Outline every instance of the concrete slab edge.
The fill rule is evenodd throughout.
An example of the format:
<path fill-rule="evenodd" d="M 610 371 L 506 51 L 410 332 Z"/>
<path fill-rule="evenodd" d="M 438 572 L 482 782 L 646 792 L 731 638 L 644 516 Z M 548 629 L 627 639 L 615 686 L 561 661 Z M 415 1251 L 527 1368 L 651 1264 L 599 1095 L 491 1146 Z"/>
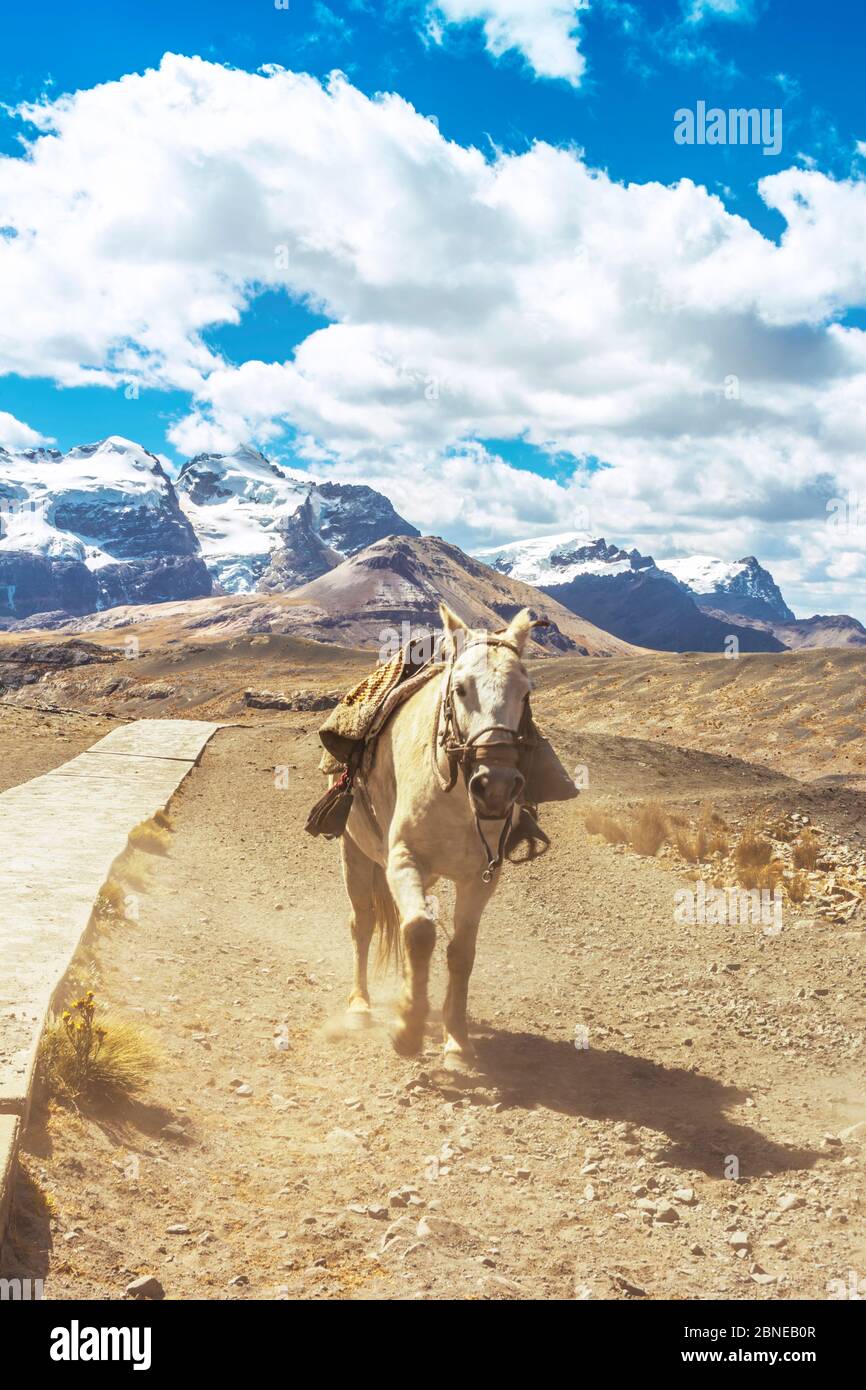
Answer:
<path fill-rule="evenodd" d="M 13 1198 L 20 1142 L 28 1122 L 42 1038 L 47 1021 L 55 1009 L 55 1003 L 63 990 L 76 955 L 91 930 L 94 916 L 92 911 L 86 925 L 70 953 L 65 967 L 57 979 L 47 983 L 46 1000 L 38 1033 L 27 1060 L 24 1091 L 21 1098 L 0 1098 L 0 1249 L 4 1243 Z M 172 758 L 165 759 L 182 765 L 176 784 L 161 808 L 165 811 L 189 774 L 200 762 L 209 741 L 222 725 L 214 725 L 194 759 Z M 116 867 L 128 851 L 128 843 L 108 866 L 105 877 L 94 899 L 94 910 L 99 893 L 115 872 Z M 136 829 L 135 825 L 130 827 L 130 834 Z"/>

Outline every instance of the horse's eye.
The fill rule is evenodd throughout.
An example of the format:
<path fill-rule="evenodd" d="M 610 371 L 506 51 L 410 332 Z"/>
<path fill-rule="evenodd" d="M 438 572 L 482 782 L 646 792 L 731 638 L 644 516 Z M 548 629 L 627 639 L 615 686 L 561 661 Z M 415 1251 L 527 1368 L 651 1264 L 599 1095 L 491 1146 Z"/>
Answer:
<path fill-rule="evenodd" d="M 461 698 L 465 697 L 466 693 L 466 685 L 462 682 L 458 682 L 455 686 L 455 693 Z"/>

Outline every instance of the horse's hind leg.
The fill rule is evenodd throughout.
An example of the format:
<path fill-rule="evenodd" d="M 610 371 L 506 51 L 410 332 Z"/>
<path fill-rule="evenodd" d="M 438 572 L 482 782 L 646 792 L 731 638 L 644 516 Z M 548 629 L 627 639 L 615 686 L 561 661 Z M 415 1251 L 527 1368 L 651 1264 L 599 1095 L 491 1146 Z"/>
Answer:
<path fill-rule="evenodd" d="M 398 844 L 391 849 L 387 869 L 387 882 L 400 917 L 400 929 L 404 953 L 404 989 L 398 1009 L 398 1017 L 391 1034 L 395 1049 L 403 1055 L 413 1055 L 421 1049 L 428 1010 L 428 984 L 430 960 L 435 945 L 436 927 L 427 902 L 424 882 L 417 865 L 406 847 Z"/>
<path fill-rule="evenodd" d="M 373 891 L 374 881 L 374 864 L 360 849 L 346 832 L 340 840 L 345 883 L 352 909 L 350 924 L 354 954 L 353 985 L 348 1004 L 349 1013 L 356 1015 L 368 1015 L 370 1011 L 368 984 L 368 955 L 375 924 Z"/>
<path fill-rule="evenodd" d="M 481 916 L 496 884 L 487 884 L 479 879 L 457 884 L 454 920 L 454 933 L 447 950 L 448 984 L 443 1011 L 445 1065 L 456 1070 L 472 1064 L 474 1052 L 469 1036 L 467 1018 L 468 985 L 474 963 L 477 933 Z"/>

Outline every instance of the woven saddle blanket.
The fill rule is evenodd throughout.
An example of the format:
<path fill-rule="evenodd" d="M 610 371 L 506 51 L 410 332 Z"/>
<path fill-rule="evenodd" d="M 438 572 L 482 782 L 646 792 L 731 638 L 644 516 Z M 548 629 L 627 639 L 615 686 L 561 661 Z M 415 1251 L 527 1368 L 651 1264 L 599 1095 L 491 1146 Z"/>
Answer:
<path fill-rule="evenodd" d="M 322 771 L 329 774 L 340 772 L 360 746 L 365 745 L 369 760 L 377 736 L 397 708 L 436 674 L 441 674 L 445 667 L 440 662 L 428 661 L 421 664 L 412 659 L 408 645 L 389 661 L 378 666 L 365 678 L 345 694 L 320 727 L 319 736 L 325 750 L 319 765 Z"/>

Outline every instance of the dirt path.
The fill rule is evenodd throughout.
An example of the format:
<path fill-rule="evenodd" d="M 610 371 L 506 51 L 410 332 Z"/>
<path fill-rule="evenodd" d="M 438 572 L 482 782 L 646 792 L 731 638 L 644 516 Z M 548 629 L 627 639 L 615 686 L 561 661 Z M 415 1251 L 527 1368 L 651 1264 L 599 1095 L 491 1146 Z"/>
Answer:
<path fill-rule="evenodd" d="M 376 1024 L 369 1032 L 345 1034 L 340 1025 L 350 974 L 350 950 L 336 848 L 300 833 L 304 812 L 320 790 L 315 737 L 290 716 L 285 725 L 222 731 L 174 801 L 172 855 L 154 861 L 139 921 L 98 933 L 86 968 L 100 999 L 142 1021 L 166 1054 L 148 1105 L 101 1117 L 36 1107 L 3 1272 L 45 1276 L 47 1297 L 116 1297 L 137 1274 L 157 1274 L 170 1298 L 348 1298 L 826 1298 L 828 1281 L 866 1275 L 862 1146 L 825 1139 L 863 1117 L 863 931 L 791 923 L 775 938 L 746 927 L 674 926 L 672 897 L 683 881 L 663 865 L 588 838 L 574 803 L 553 810 L 546 820 L 556 847 L 545 862 L 508 872 L 484 923 L 470 998 L 483 1073 L 467 1090 L 440 1072 L 435 1022 L 425 1055 L 410 1064 L 394 1055 L 384 1032 L 397 983 L 389 976 L 375 984 Z M 444 931 L 437 949 L 433 999 L 443 996 Z M 274 766 L 289 768 L 286 790 L 275 788 Z"/>
<path fill-rule="evenodd" d="M 117 721 L 101 715 L 55 713 L 0 704 L 0 792 L 47 772 L 92 746 L 97 740 L 117 726 Z"/>

